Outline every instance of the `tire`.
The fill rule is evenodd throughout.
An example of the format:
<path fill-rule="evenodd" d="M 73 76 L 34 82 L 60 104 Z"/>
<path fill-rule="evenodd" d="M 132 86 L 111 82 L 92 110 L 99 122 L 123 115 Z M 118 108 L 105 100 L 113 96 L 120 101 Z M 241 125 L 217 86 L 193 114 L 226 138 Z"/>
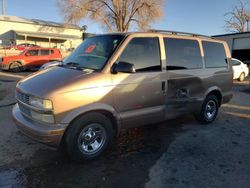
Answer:
<path fill-rule="evenodd" d="M 65 142 L 66 150 L 70 158 L 78 162 L 81 162 L 94 159 L 101 155 L 107 148 L 110 144 L 112 140 L 114 135 L 111 121 L 107 117 L 100 113 L 94 112 L 81 116 L 73 121 L 66 133 L 65 138 Z"/>
<path fill-rule="evenodd" d="M 202 105 L 201 111 L 199 113 L 195 114 L 196 119 L 202 124 L 207 124 L 211 123 L 216 119 L 219 109 L 219 105 L 218 98 L 214 95 L 208 95 L 204 101 Z"/>
<path fill-rule="evenodd" d="M 240 75 L 240 78 L 239 76 L 238 81 L 242 81 L 241 82 L 245 80 L 245 73 L 243 71 Z"/>
<path fill-rule="evenodd" d="M 15 72 L 19 72 L 23 70 L 23 68 L 21 64 L 22 63 L 16 62 L 14 62 L 10 64 L 9 69 L 10 71 Z"/>

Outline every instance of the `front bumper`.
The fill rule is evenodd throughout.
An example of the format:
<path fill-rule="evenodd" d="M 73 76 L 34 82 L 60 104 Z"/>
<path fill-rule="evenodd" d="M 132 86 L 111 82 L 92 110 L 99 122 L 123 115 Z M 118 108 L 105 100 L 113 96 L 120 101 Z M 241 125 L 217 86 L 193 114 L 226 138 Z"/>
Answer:
<path fill-rule="evenodd" d="M 18 104 L 16 104 L 13 109 L 12 111 L 12 115 L 18 129 L 23 133 L 29 137 L 37 141 L 53 147 L 58 148 L 59 147 L 64 133 L 67 126 L 67 124 L 57 124 L 49 125 L 44 123 L 44 124 L 37 122 L 28 118 L 23 115 L 22 114 L 19 108 Z"/>

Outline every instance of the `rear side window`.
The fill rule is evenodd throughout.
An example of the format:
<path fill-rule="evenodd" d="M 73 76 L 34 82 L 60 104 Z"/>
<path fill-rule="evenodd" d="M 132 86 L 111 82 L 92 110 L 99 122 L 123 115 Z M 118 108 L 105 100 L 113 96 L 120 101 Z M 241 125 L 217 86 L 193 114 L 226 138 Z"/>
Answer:
<path fill-rule="evenodd" d="M 201 53 L 198 41 L 194 40 L 183 39 L 165 38 L 164 39 L 165 48 L 166 52 L 167 70 L 191 69 L 197 69 L 202 68 L 202 60 Z"/>
<path fill-rule="evenodd" d="M 41 55 L 49 55 L 50 54 L 50 50 L 42 50 L 40 51 Z"/>
<path fill-rule="evenodd" d="M 119 59 L 119 61 L 127 62 L 135 65 L 136 72 L 146 72 L 157 71 L 161 71 L 161 64 L 159 48 L 159 42 L 157 37 L 151 38 L 145 38 L 141 37 L 143 38 L 135 38 L 130 41 L 126 48 L 123 52 Z"/>
<path fill-rule="evenodd" d="M 222 43 L 210 42 L 206 41 L 202 41 L 202 43 L 204 51 L 205 64 L 207 68 L 228 67 L 227 66 L 227 59 L 225 51 L 224 46 Z"/>
<path fill-rule="evenodd" d="M 232 62 L 232 65 L 238 66 L 236 65 L 240 65 L 242 64 L 238 61 L 233 59 L 231 62 Z"/>

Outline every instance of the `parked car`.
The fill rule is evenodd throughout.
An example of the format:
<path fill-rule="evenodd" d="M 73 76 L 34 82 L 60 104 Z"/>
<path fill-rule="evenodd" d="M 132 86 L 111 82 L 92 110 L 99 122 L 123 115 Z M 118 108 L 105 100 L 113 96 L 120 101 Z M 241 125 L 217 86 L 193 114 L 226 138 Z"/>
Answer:
<path fill-rule="evenodd" d="M 161 122 L 188 113 L 194 114 L 202 124 L 212 123 L 216 118 L 221 104 L 226 103 L 232 98 L 232 79 L 233 75 L 231 63 L 231 54 L 226 42 L 213 39 L 209 37 L 200 37 L 195 34 L 182 33 L 163 31 L 154 31 L 146 33 L 127 33 L 109 34 L 89 37 L 66 58 L 60 66 L 55 66 L 35 73 L 21 80 L 16 87 L 16 93 L 17 103 L 13 109 L 13 116 L 18 128 L 27 135 L 38 141 L 57 148 L 60 146 L 64 147 L 72 159 L 79 161 L 92 159 L 104 152 L 115 136 L 123 129 Z"/>
<path fill-rule="evenodd" d="M 23 51 L 18 55 L 12 56 L 7 56 L 0 59 L 0 69 L 4 70 L 8 70 L 16 72 L 21 71 L 26 69 L 35 68 L 42 66 L 42 65 L 51 61 L 59 61 L 63 58 L 59 50 L 55 48 L 33 48 L 31 49 L 27 49 Z"/>
<path fill-rule="evenodd" d="M 234 58 L 232 58 L 233 72 L 233 79 L 238 79 L 240 81 L 244 81 L 245 77 L 247 77 L 249 73 L 249 70 L 246 64 L 245 64 L 239 60 Z"/>
<path fill-rule="evenodd" d="M 36 47 L 36 48 L 40 47 L 40 46 L 33 44 L 25 43 L 21 43 L 23 44 L 14 45 L 10 45 L 6 47 L 5 48 L 5 49 L 12 50 L 12 49 L 15 50 L 20 50 L 21 51 L 29 48 L 33 48 Z"/>

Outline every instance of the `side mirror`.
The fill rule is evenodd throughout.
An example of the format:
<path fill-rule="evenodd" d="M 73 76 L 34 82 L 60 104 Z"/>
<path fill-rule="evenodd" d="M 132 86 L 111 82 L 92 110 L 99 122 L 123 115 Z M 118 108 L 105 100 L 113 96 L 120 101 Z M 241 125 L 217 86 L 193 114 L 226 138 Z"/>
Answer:
<path fill-rule="evenodd" d="M 113 65 L 111 69 L 111 73 L 115 74 L 119 72 L 124 73 L 134 73 L 136 72 L 135 68 L 133 64 L 126 62 L 121 62 L 123 61 L 120 62 L 119 61 L 117 65 L 116 63 L 114 64 Z"/>

